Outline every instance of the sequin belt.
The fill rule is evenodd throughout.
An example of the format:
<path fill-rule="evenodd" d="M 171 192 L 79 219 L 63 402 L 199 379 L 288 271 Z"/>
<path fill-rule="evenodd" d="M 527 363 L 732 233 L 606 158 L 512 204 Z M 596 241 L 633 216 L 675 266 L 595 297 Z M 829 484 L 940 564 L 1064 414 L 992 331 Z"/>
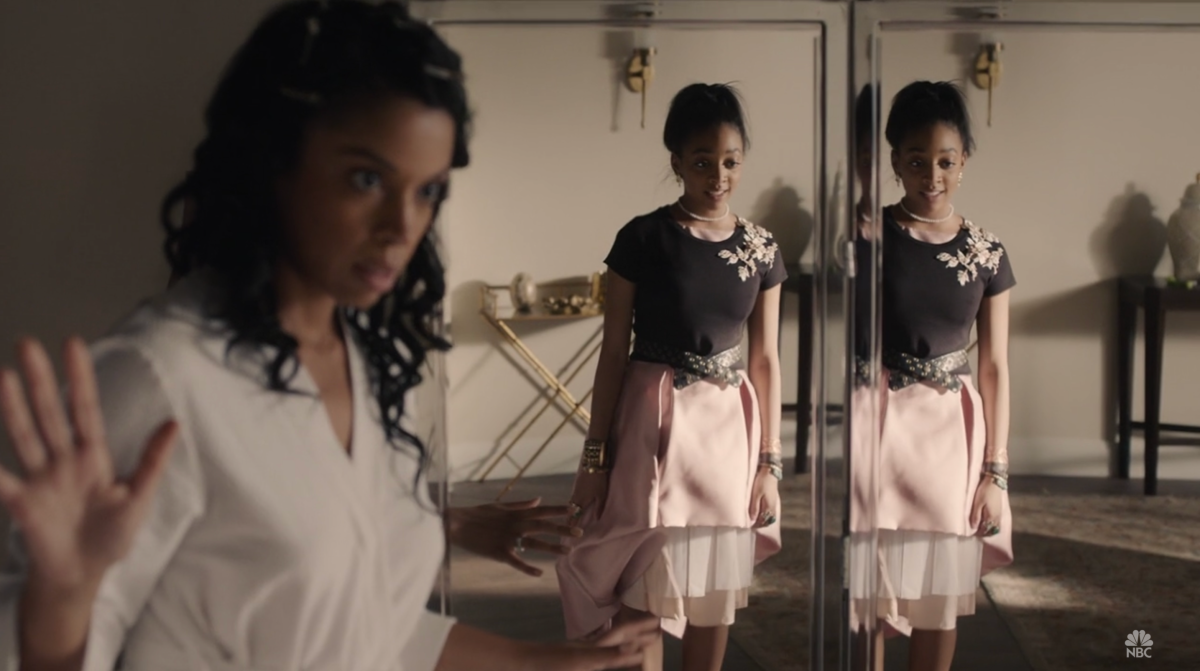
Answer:
<path fill-rule="evenodd" d="M 734 367 L 741 359 L 740 345 L 710 356 L 704 356 L 659 343 L 651 342 L 639 337 L 634 342 L 633 353 L 640 358 L 670 366 L 674 369 L 673 386 L 678 390 L 705 379 L 714 379 L 738 388 L 742 382 L 742 377 Z"/>
<path fill-rule="evenodd" d="M 965 350 L 958 350 L 941 356 L 924 359 L 905 353 L 885 351 L 882 357 L 882 363 L 890 372 L 888 385 L 891 390 L 896 391 L 917 383 L 928 382 L 941 386 L 952 392 L 960 391 L 962 387 L 961 378 L 954 372 L 968 364 L 969 359 Z M 856 380 L 861 386 L 869 380 L 869 363 L 861 357 L 856 357 Z"/>
<path fill-rule="evenodd" d="M 961 380 L 955 372 L 968 363 L 968 356 L 966 350 L 958 350 L 938 357 L 923 359 L 909 354 L 884 351 L 881 363 L 890 370 L 889 389 L 898 390 L 920 382 L 931 382 L 954 392 L 960 391 L 962 384 Z"/>

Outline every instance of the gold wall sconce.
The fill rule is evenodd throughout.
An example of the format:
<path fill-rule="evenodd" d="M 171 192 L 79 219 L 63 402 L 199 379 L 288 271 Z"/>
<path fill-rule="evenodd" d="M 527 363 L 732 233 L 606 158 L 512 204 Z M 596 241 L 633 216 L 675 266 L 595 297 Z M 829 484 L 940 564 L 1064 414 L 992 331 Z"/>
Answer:
<path fill-rule="evenodd" d="M 632 92 L 641 96 L 641 129 L 646 128 L 647 93 L 655 75 L 654 59 L 657 54 L 655 43 L 655 23 L 660 13 L 659 0 L 651 2 L 643 2 L 617 7 L 616 11 L 623 23 L 629 21 L 632 37 L 632 54 L 626 62 L 624 69 L 624 84 Z"/>
<path fill-rule="evenodd" d="M 1000 83 L 1003 70 L 1000 55 L 1003 49 L 1003 44 L 995 36 L 987 36 L 983 41 L 976 56 L 973 75 L 973 81 L 978 87 L 987 91 L 988 95 L 988 102 L 987 125 L 991 127 L 992 115 L 992 99 L 994 90 Z"/>
<path fill-rule="evenodd" d="M 632 92 L 641 94 L 641 128 L 645 129 L 647 90 L 654 77 L 654 71 L 653 58 L 657 50 L 651 46 L 634 48 L 634 52 L 627 65 L 626 72 L 626 84 Z"/>

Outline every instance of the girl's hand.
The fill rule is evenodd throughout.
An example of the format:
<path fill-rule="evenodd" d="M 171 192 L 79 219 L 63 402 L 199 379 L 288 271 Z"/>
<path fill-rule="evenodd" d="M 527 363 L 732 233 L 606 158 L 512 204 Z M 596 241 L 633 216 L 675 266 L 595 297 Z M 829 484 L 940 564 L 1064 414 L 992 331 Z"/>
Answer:
<path fill-rule="evenodd" d="M 760 467 L 756 474 L 752 490 L 749 512 L 751 518 L 754 522 L 754 529 L 769 526 L 777 521 L 780 514 L 780 498 L 777 479 L 772 475 L 766 467 Z"/>
<path fill-rule="evenodd" d="M 24 339 L 17 350 L 28 388 L 27 395 L 16 372 L 9 370 L 0 371 L 0 412 L 25 478 L 0 468 L 0 500 L 23 536 L 29 554 L 31 578 L 44 593 L 81 594 L 96 590 L 107 568 L 125 556 L 149 506 L 177 432 L 176 423 L 168 420 L 148 440 L 135 473 L 126 481 L 115 480 L 110 452 L 106 442 L 93 366 L 84 342 L 74 337 L 67 342 L 64 353 L 67 374 L 70 421 L 60 401 L 59 387 L 51 362 L 40 342 Z"/>
<path fill-rule="evenodd" d="M 985 476 L 977 489 L 972 508 L 969 522 L 976 530 L 976 535 L 985 537 L 998 534 L 1000 530 L 1003 500 L 1003 492 L 990 476 Z"/>
<path fill-rule="evenodd" d="M 603 512 L 607 496 L 609 480 L 609 473 L 605 472 L 590 473 L 581 469 L 577 474 L 572 493 L 568 505 L 568 522 L 572 527 L 577 526 L 585 511 L 594 505 L 596 509 L 595 519 L 599 519 Z"/>

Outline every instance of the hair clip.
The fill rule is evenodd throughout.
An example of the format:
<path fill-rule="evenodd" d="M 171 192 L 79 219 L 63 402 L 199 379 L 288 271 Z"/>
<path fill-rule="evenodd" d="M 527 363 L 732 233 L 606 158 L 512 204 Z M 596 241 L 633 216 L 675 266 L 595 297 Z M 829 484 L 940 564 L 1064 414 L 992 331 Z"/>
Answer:
<path fill-rule="evenodd" d="M 280 87 L 279 92 L 286 97 L 303 103 L 315 106 L 322 102 L 322 97 L 318 94 L 311 92 L 299 90 L 287 87 Z"/>
<path fill-rule="evenodd" d="M 328 0 L 320 0 L 315 13 L 306 20 L 307 35 L 305 41 L 304 49 L 299 62 L 302 65 L 306 64 L 311 54 L 312 49 L 317 37 L 320 32 L 320 17 L 328 8 Z"/>
<path fill-rule="evenodd" d="M 433 77 L 450 81 L 460 81 L 462 78 L 462 72 L 455 70 L 430 64 L 426 64 L 422 66 L 425 73 Z"/>
<path fill-rule="evenodd" d="M 302 66 L 306 64 L 311 54 L 312 48 L 315 42 L 316 38 L 320 31 L 320 22 L 317 16 L 308 17 L 307 24 L 307 35 L 305 39 L 304 48 L 299 63 Z"/>

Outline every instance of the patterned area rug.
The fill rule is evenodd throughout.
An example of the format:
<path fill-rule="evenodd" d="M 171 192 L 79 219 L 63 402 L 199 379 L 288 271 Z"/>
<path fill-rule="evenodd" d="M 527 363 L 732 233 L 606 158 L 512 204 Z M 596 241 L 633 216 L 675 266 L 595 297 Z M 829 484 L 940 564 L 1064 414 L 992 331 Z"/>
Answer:
<path fill-rule="evenodd" d="M 1200 669 L 1200 527 L 1200 499 L 1127 495 L 1059 495 L 1019 493 L 1013 495 L 1015 564 L 985 577 L 985 586 L 1038 671 L 1128 669 L 1139 662 L 1160 668 Z M 1125 642 L 1135 630 L 1147 633 L 1152 644 L 1141 652 Z M 1148 655 L 1150 659 L 1138 659 L 1133 655 Z"/>
<path fill-rule="evenodd" d="M 748 607 L 738 612 L 736 622 L 731 629 L 731 637 L 767 671 L 796 671 L 808 669 L 812 593 L 810 581 L 811 565 L 810 479 L 808 475 L 787 475 L 780 484 L 783 513 L 782 526 L 783 550 L 756 569 Z M 836 567 L 833 552 L 837 537 L 829 537 L 829 566 Z M 837 621 L 836 601 L 827 608 L 826 620 Z M 837 585 L 831 586 L 832 600 L 837 598 Z M 826 517 L 832 521 L 836 517 L 831 514 Z M 828 650 L 826 654 L 834 654 L 837 650 Z M 835 522 L 831 526 L 835 531 L 838 527 Z"/>
<path fill-rule="evenodd" d="M 1139 662 L 1132 655 L 1150 655 L 1140 663 L 1175 669 L 1200 669 L 1200 517 L 1200 499 L 1127 495 L 1060 495 L 1014 492 L 1011 498 L 1018 532 L 1014 536 L 1016 564 L 985 577 L 985 587 L 1037 671 L 1130 669 Z M 807 476 L 791 476 L 782 481 L 784 551 L 757 569 L 749 607 L 741 611 L 730 635 L 768 671 L 799 671 L 807 669 L 810 611 L 810 502 Z M 1151 646 L 1127 646 L 1125 642 L 1136 629 L 1150 638 Z M 826 605 L 826 622 L 837 622 L 836 603 Z M 826 560 L 831 568 L 838 566 L 830 547 Z M 830 514 L 828 528 L 838 529 Z"/>

